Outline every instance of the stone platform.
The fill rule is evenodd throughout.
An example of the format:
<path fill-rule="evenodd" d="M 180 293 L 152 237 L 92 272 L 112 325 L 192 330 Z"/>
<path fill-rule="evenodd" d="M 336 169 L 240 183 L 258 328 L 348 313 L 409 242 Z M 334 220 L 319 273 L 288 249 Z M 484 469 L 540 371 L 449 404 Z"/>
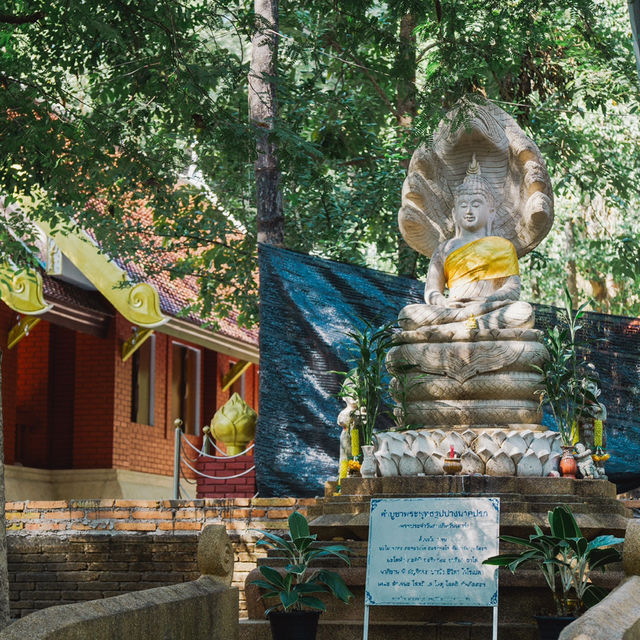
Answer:
<path fill-rule="evenodd" d="M 308 510 L 311 528 L 323 541 L 341 537 L 345 539 L 364 540 L 368 539 L 369 506 L 371 498 L 440 497 L 498 497 L 501 501 L 500 534 L 528 537 L 536 524 L 544 528 L 547 524 L 547 512 L 562 503 L 569 506 L 583 532 L 588 538 L 607 533 L 623 537 L 628 520 L 633 514 L 616 499 L 615 485 L 605 480 L 579 480 L 567 478 L 507 477 L 447 475 L 441 476 L 366 478 L 347 478 L 342 481 L 342 492 L 335 496 L 336 483 L 327 483 L 324 497 Z"/>
<path fill-rule="evenodd" d="M 501 501 L 500 533 L 528 537 L 535 524 L 546 527 L 547 512 L 559 504 L 568 504 L 587 538 L 606 533 L 622 537 L 632 513 L 616 499 L 615 485 L 603 480 L 574 480 L 566 478 L 530 478 L 475 476 L 432 476 L 428 477 L 348 478 L 343 481 L 341 494 L 333 495 L 335 483 L 328 483 L 325 496 L 307 510 L 312 530 L 325 542 L 340 540 L 351 549 L 351 567 L 326 560 L 323 565 L 339 572 L 356 597 L 349 606 L 333 599 L 324 599 L 329 609 L 321 618 L 318 640 L 350 640 L 362 637 L 370 498 L 433 497 L 499 497 Z M 491 638 L 491 609 L 485 608 L 403 606 L 399 607 L 371 607 L 370 640 L 392 640 L 410 637 L 414 640 L 482 640 Z M 553 612 L 554 606 L 549 589 L 539 571 L 524 569 L 515 574 L 500 569 L 499 610 L 499 640 L 536 640 L 538 636 L 533 616 Z M 259 575 L 256 570 L 248 576 L 246 591 L 249 620 L 241 625 L 241 640 L 266 640 L 270 637 L 268 623 L 264 619 L 264 604 L 259 598 L 259 590 L 248 583 Z M 609 588 L 616 586 L 624 575 L 618 569 L 594 576 L 596 583 Z M 272 554 L 258 563 L 273 566 L 283 565 L 285 560 Z"/>

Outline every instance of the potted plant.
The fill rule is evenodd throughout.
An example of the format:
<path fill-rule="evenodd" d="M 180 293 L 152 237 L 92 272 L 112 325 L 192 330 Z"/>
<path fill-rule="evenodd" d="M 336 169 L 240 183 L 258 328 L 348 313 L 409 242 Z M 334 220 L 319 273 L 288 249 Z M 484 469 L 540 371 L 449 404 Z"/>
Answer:
<path fill-rule="evenodd" d="M 604 571 L 606 565 L 621 561 L 621 553 L 612 546 L 621 543 L 623 539 L 608 535 L 598 536 L 589 542 L 583 535 L 573 515 L 567 506 L 561 505 L 548 513 L 550 535 L 545 534 L 536 524 L 534 533 L 528 539 L 511 536 L 501 536 L 500 540 L 526 548 L 520 553 L 504 553 L 484 560 L 483 564 L 507 567 L 514 573 L 524 563 L 535 563 L 541 571 L 552 593 L 556 607 L 556 616 L 537 616 L 541 640 L 555 640 L 562 629 L 586 609 L 600 601 L 609 591 L 591 583 L 591 572 L 598 568 Z"/>
<path fill-rule="evenodd" d="M 351 359 L 354 366 L 349 372 L 336 372 L 346 377 L 339 396 L 351 398 L 356 408 L 354 427 L 351 432 L 353 458 L 360 458 L 360 447 L 363 454 L 361 476 L 375 476 L 376 463 L 373 453 L 373 434 L 382 408 L 382 397 L 387 388 L 385 359 L 392 342 L 392 323 L 377 327 L 363 319 L 364 328 L 362 330 L 354 329 L 345 334 L 354 341 L 350 349 L 353 355 Z"/>
<path fill-rule="evenodd" d="M 546 401 L 550 409 L 559 431 L 564 452 L 561 462 L 561 474 L 574 478 L 577 468 L 573 455 L 573 447 L 579 436 L 579 426 L 582 419 L 591 415 L 595 406 L 599 407 L 598 397 L 600 393 L 598 377 L 594 367 L 583 361 L 579 356 L 578 351 L 580 343 L 576 335 L 581 328 L 579 321 L 588 302 L 583 303 L 574 311 L 569 291 L 565 288 L 564 294 L 565 302 L 564 311 L 566 326 L 562 328 L 555 326 L 547 330 L 544 340 L 549 356 L 541 367 L 533 366 L 542 375 L 544 388 L 539 391 L 541 403 Z"/>
<path fill-rule="evenodd" d="M 319 546 L 315 544 L 317 536 L 311 535 L 307 520 L 302 514 L 296 511 L 288 517 L 289 540 L 267 531 L 258 531 L 265 537 L 256 543 L 279 552 L 286 558 L 287 562 L 284 571 L 266 566 L 257 567 L 263 578 L 250 582 L 265 590 L 261 597 L 267 599 L 277 599 L 276 603 L 268 607 L 264 614 L 270 619 L 273 640 L 315 640 L 319 614 L 327 609 L 325 605 L 316 595 L 323 593 L 330 593 L 347 604 L 353 596 L 340 575 L 333 571 L 318 568 L 310 569 L 310 565 L 314 560 L 334 556 L 349 564 L 348 549 L 345 545 Z"/>
<path fill-rule="evenodd" d="M 380 327 L 376 327 L 363 319 L 364 330 L 353 329 L 345 334 L 354 341 L 351 349 L 353 356 L 351 360 L 354 365 L 353 369 L 344 374 L 346 378 L 342 393 L 347 394 L 355 399 L 358 408 L 361 440 L 362 445 L 371 445 L 374 431 L 381 407 L 383 394 L 387 387 L 385 383 L 385 359 L 391 344 L 393 323 L 389 323 Z"/>

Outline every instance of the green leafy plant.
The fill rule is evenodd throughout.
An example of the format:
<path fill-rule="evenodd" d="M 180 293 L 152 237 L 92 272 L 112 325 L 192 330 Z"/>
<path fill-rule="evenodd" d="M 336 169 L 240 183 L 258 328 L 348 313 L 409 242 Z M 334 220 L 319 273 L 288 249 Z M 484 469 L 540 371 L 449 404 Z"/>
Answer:
<path fill-rule="evenodd" d="M 568 446 L 572 444 L 575 431 L 579 426 L 581 419 L 589 415 L 592 409 L 599 406 L 598 401 L 599 392 L 598 379 L 595 369 L 580 359 L 578 352 L 580 342 L 576 336 L 581 327 L 579 321 L 588 302 L 583 303 L 574 311 L 569 291 L 565 288 L 564 294 L 566 327 L 561 328 L 557 326 L 548 329 L 543 340 L 550 356 L 541 367 L 533 365 L 533 368 L 542 374 L 544 387 L 539 393 L 541 403 L 547 401 L 561 436 L 563 445 Z"/>
<path fill-rule="evenodd" d="M 293 611 L 305 608 L 324 611 L 326 606 L 316 595 L 322 593 L 330 593 L 347 604 L 353 596 L 338 573 L 324 569 L 309 569 L 313 560 L 334 556 L 349 564 L 348 548 L 343 545 L 316 546 L 317 535 L 311 535 L 307 519 L 300 513 L 296 511 L 288 517 L 289 540 L 267 531 L 258 531 L 265 537 L 256 543 L 279 552 L 288 560 L 283 573 L 269 566 L 262 566 L 258 568 L 263 578 L 251 582 L 264 590 L 263 598 L 279 598 L 279 602 L 266 610 L 265 615 L 275 610 Z"/>
<path fill-rule="evenodd" d="M 393 322 L 377 327 L 363 319 L 364 328 L 362 330 L 354 329 L 345 334 L 354 341 L 350 349 L 353 355 L 351 361 L 355 365 L 349 372 L 341 373 L 346 379 L 341 392 L 341 396 L 348 396 L 355 399 L 357 404 L 358 423 L 361 437 L 360 441 L 364 445 L 371 445 L 374 431 L 382 405 L 382 398 L 387 389 L 385 361 L 386 355 L 391 345 Z"/>
<path fill-rule="evenodd" d="M 550 535 L 545 534 L 536 524 L 534 533 L 528 539 L 511 536 L 501 536 L 501 541 L 525 547 L 525 551 L 518 553 L 505 553 L 485 559 L 483 564 L 507 567 L 514 573 L 521 565 L 529 562 L 537 564 L 553 594 L 558 616 L 576 615 L 600 601 L 609 591 L 591 583 L 591 572 L 599 567 L 604 573 L 605 565 L 621 561 L 621 553 L 612 546 L 621 543 L 623 539 L 608 535 L 598 536 L 589 542 L 583 535 L 572 513 L 566 505 L 562 505 L 549 512 L 548 516 Z"/>

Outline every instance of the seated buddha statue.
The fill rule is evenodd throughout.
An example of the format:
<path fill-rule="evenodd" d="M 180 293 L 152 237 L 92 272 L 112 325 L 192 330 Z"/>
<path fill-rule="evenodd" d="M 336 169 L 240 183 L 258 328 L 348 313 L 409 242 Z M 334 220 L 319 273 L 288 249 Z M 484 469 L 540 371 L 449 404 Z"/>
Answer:
<path fill-rule="evenodd" d="M 554 218 L 551 185 L 539 150 L 507 113 L 490 103 L 473 107 L 465 125 L 456 127 L 456 110 L 444 118 L 434 136 L 430 149 L 423 145 L 414 152 L 403 189 L 399 221 L 402 235 L 410 246 L 431 258 L 425 287 L 424 304 L 410 304 L 400 311 L 398 322 L 401 329 L 387 358 L 387 367 L 393 377 L 392 393 L 403 385 L 401 414 L 406 427 L 464 431 L 470 429 L 542 430 L 540 402 L 536 393 L 542 382 L 533 365 L 541 365 L 547 353 L 535 328 L 532 305 L 519 300 L 521 286 L 518 258 L 534 248 L 546 235 Z"/>
<path fill-rule="evenodd" d="M 431 258 L 424 295 L 426 304 L 407 305 L 400 313 L 398 322 L 405 331 L 438 325 L 443 329 L 452 328 L 451 324 L 474 318 L 478 327 L 484 329 L 507 327 L 533 327 L 533 311 L 530 304 L 518 301 L 520 294 L 520 284 L 518 258 L 514 245 L 507 239 L 491 235 L 491 228 L 496 209 L 496 199 L 490 184 L 481 176 L 481 169 L 474 155 L 465 178 L 455 191 L 452 215 L 455 223 L 455 236 L 439 245 Z M 449 292 L 448 299 L 444 294 L 445 286 Z"/>

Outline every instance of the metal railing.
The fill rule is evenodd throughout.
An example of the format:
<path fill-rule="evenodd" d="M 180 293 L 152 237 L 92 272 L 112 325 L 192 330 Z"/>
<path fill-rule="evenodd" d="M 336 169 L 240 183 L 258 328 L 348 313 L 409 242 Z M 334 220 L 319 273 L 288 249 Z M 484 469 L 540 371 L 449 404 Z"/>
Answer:
<path fill-rule="evenodd" d="M 227 476 L 212 476 L 201 471 L 194 466 L 197 462 L 208 459 L 215 460 L 228 460 L 248 454 L 254 447 L 253 443 L 239 454 L 229 455 L 218 447 L 208 432 L 204 432 L 202 447 L 198 448 L 186 438 L 181 426 L 176 426 L 174 437 L 174 464 L 173 487 L 173 498 L 177 500 L 187 493 L 182 488 L 181 481 L 192 485 L 197 483 L 197 478 L 201 477 L 214 480 L 231 480 L 248 474 L 255 469 L 255 464 L 240 473 Z M 197 475 L 195 479 L 187 478 L 184 472 L 185 467 Z M 220 455 L 211 455 L 209 452 L 211 446 Z M 188 453 L 196 454 L 191 457 Z"/>

